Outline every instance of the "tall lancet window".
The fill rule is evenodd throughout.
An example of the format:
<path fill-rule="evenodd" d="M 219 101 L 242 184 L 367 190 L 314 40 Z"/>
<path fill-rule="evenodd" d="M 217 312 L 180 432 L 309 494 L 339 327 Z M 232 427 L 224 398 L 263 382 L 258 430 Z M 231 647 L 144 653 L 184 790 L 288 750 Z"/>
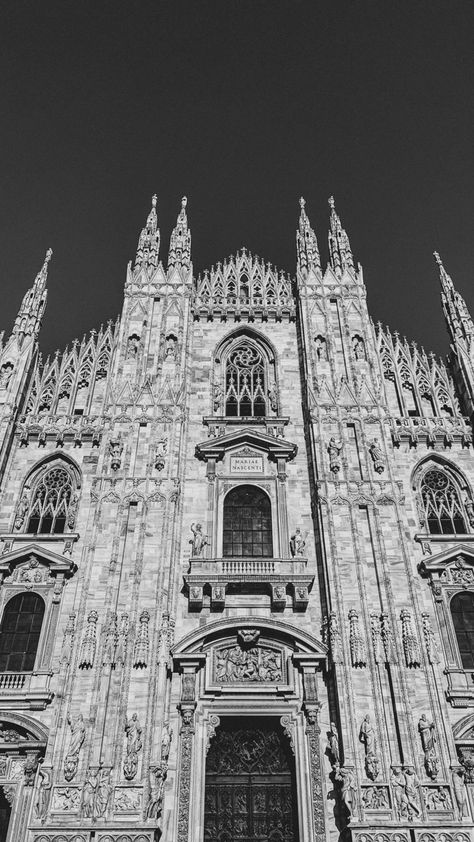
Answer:
<path fill-rule="evenodd" d="M 224 502 L 223 533 L 223 557 L 273 557 L 271 504 L 268 495 L 257 487 L 250 485 L 243 485 L 235 488 L 228 493 Z"/>
<path fill-rule="evenodd" d="M 236 348 L 232 350 L 227 359 L 226 370 L 226 386 L 225 403 L 227 416 L 266 416 L 266 384 L 264 359 L 262 353 L 252 344 L 243 340 Z"/>
<path fill-rule="evenodd" d="M 464 512 L 460 497 L 459 491 L 451 477 L 446 472 L 436 468 L 431 468 L 424 474 L 421 484 L 421 494 L 427 528 L 431 534 L 445 534 L 466 533 Z"/>
<path fill-rule="evenodd" d="M 77 500 L 74 491 L 72 478 L 67 469 L 56 465 L 42 474 L 33 488 L 28 512 L 26 529 L 27 533 L 52 534 L 59 534 L 64 532 L 68 525 L 71 529 L 74 525 L 76 504 Z"/>
<path fill-rule="evenodd" d="M 474 670 L 474 594 L 469 592 L 466 592 L 457 594 L 452 598 L 450 608 L 463 669 L 468 670 Z"/>

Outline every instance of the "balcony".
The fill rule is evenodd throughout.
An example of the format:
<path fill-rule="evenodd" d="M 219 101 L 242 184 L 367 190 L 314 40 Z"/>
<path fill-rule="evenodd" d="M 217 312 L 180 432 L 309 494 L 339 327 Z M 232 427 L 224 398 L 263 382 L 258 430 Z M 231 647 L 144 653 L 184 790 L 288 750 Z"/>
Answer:
<path fill-rule="evenodd" d="M 270 594 L 272 610 L 283 610 L 292 603 L 293 610 L 304 611 L 307 606 L 314 577 L 307 573 L 307 559 L 298 557 L 298 560 L 275 558 L 239 558 L 208 559 L 191 558 L 189 572 L 184 578 L 189 610 L 198 612 L 205 606 L 215 610 L 222 610 L 225 606 L 227 595 L 236 593 L 245 594 Z"/>
<path fill-rule="evenodd" d="M 52 671 L 42 671 L 29 672 L 0 672 L 0 710 L 28 709 L 33 710 L 43 710 L 51 702 L 54 695 L 50 689 Z"/>

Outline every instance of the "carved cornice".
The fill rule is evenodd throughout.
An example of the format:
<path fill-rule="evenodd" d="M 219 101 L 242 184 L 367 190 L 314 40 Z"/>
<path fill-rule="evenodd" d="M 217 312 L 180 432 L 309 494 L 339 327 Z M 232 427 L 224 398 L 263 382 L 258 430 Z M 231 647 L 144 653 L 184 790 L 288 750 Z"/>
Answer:
<path fill-rule="evenodd" d="M 206 440 L 196 445 L 195 456 L 204 461 L 212 459 L 217 461 L 221 460 L 230 448 L 247 444 L 263 450 L 268 453 L 269 458 L 275 461 L 282 459 L 286 461 L 292 460 L 297 454 L 297 445 L 284 439 L 278 439 L 256 430 L 246 428 L 233 431 L 216 439 Z"/>

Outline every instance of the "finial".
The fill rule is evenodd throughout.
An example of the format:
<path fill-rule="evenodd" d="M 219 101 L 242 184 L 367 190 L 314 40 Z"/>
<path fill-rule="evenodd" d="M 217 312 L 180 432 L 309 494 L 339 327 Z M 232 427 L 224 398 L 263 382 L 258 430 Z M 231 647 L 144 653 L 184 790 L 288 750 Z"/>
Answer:
<path fill-rule="evenodd" d="M 300 201 L 299 199 L 301 209 L 304 210 L 306 202 L 304 198 L 302 197 L 300 197 Z"/>
<path fill-rule="evenodd" d="M 433 254 L 438 265 L 441 266 L 443 265 L 441 258 L 438 252 L 434 250 Z"/>
<path fill-rule="evenodd" d="M 335 209 L 335 201 L 333 196 L 330 196 L 328 200 L 328 203 L 332 211 L 333 210 Z"/>
<path fill-rule="evenodd" d="M 152 207 L 156 208 L 157 202 L 157 194 L 154 194 L 152 197 Z"/>

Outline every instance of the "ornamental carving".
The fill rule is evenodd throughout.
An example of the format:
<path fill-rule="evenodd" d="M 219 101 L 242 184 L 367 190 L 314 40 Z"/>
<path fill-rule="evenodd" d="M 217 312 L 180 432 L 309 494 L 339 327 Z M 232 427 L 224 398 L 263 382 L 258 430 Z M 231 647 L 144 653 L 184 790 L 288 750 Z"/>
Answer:
<path fill-rule="evenodd" d="M 150 618 L 149 611 L 145 610 L 141 612 L 139 619 L 139 626 L 135 643 L 133 657 L 133 668 L 146 668 L 148 664 L 149 636 L 148 627 Z"/>
<path fill-rule="evenodd" d="M 353 667 L 365 667 L 367 660 L 365 641 L 362 634 L 358 612 L 354 609 L 351 609 L 348 614 L 349 624 L 349 638 L 350 644 L 351 662 Z"/>
<path fill-rule="evenodd" d="M 282 681 L 282 656 L 280 651 L 268 647 L 258 646 L 247 649 L 243 649 L 238 645 L 217 649 L 214 654 L 214 674 L 215 680 L 221 683 L 273 682 Z"/>
<path fill-rule="evenodd" d="M 367 810 L 385 810 L 390 809 L 390 801 L 388 788 L 384 786 L 370 786 L 362 788 L 362 806 Z"/>
<path fill-rule="evenodd" d="M 84 742 L 86 730 L 82 714 L 79 714 L 74 720 L 68 715 L 68 723 L 71 733 L 67 754 L 64 763 L 64 776 L 67 781 L 71 781 L 74 777 L 77 771 L 80 751 Z"/>
<path fill-rule="evenodd" d="M 410 611 L 404 608 L 401 612 L 400 617 L 402 624 L 402 638 L 405 660 L 407 667 L 419 667 L 421 662 L 420 659 L 420 652 L 418 640 L 415 633 L 413 625 Z"/>
<path fill-rule="evenodd" d="M 80 668 L 88 669 L 92 668 L 94 661 L 97 643 L 96 636 L 98 617 L 97 611 L 93 610 L 88 615 L 86 628 L 82 642 L 81 653 L 79 664 Z"/>
<path fill-rule="evenodd" d="M 125 733 L 127 742 L 126 751 L 126 757 L 123 766 L 124 775 L 127 780 L 132 780 L 136 775 L 138 767 L 138 756 L 142 746 L 142 729 L 138 720 L 138 716 L 135 712 L 131 718 L 126 721 L 125 728 Z"/>
<path fill-rule="evenodd" d="M 418 724 L 418 730 L 424 754 L 424 765 L 428 776 L 435 780 L 439 771 L 439 762 L 436 751 L 436 737 L 435 726 L 433 722 L 429 722 L 424 712 L 420 718 Z"/>
<path fill-rule="evenodd" d="M 453 809 L 452 801 L 448 787 L 443 786 L 430 787 L 426 786 L 422 788 L 423 794 L 423 799 L 428 812 L 449 811 Z"/>
<path fill-rule="evenodd" d="M 114 789 L 113 809 L 115 813 L 131 813 L 139 811 L 142 805 L 142 791 L 139 789 L 128 787 L 118 787 Z"/>
<path fill-rule="evenodd" d="M 53 812 L 76 812 L 79 810 L 81 793 L 79 788 L 66 786 L 67 787 L 55 787 L 53 795 L 52 808 Z"/>

